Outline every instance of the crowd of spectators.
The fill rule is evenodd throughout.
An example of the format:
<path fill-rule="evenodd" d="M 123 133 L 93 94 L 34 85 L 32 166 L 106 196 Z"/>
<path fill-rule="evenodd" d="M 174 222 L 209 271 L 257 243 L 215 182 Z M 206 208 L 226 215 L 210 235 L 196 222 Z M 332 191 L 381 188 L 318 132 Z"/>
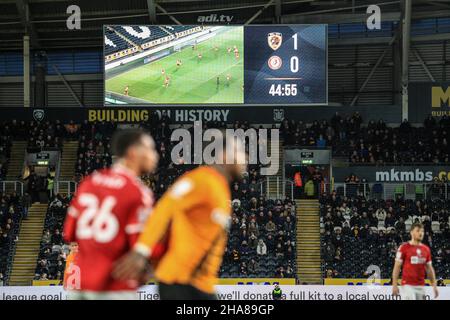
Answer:
<path fill-rule="evenodd" d="M 71 195 L 65 195 L 57 194 L 50 199 L 46 217 L 36 269 L 34 280 L 62 280 L 64 272 L 66 258 L 70 250 L 69 245 L 65 244 L 63 240 L 63 225 L 69 203 L 71 199 Z"/>
<path fill-rule="evenodd" d="M 5 122 L 4 123 L 0 123 L 0 181 L 4 180 L 6 176 L 7 168 L 8 163 L 12 145 L 11 140 L 12 133 L 10 128 L 9 123 Z"/>
<path fill-rule="evenodd" d="M 450 203 L 439 198 L 432 202 L 426 199 L 415 201 L 398 198 L 394 200 L 369 200 L 364 193 L 356 192 L 346 198 L 335 193 L 321 197 L 323 257 L 326 268 L 324 275 L 332 277 L 363 277 L 369 264 L 380 265 L 384 276 L 388 276 L 398 244 L 408 238 L 407 227 L 412 221 L 421 220 L 426 226 L 426 243 L 431 244 L 436 261 L 441 261 L 438 275 L 448 276 L 450 256 L 448 223 Z M 279 128 L 285 145 L 333 147 L 334 156 L 346 157 L 350 162 L 374 164 L 424 162 L 447 163 L 450 150 L 447 145 L 450 122 L 446 116 L 438 122 L 431 117 L 425 120 L 423 126 L 413 127 L 406 121 L 394 128 L 381 121 L 370 121 L 364 126 L 358 112 L 344 118 L 338 112 L 328 121 L 315 121 L 311 124 L 292 120 L 284 120 Z M 259 166 L 250 166 L 243 181 L 232 183 L 233 214 L 229 241 L 221 270 L 221 276 L 266 276 L 289 277 L 295 275 L 295 204 L 289 199 L 273 201 L 261 196 Z M 12 136 L 28 140 L 28 149 L 61 148 L 63 140 L 70 139 L 79 141 L 78 157 L 75 169 L 78 181 L 91 172 L 112 165 L 110 139 L 117 125 L 110 122 L 91 123 L 86 121 L 80 124 L 55 122 L 13 122 L 1 128 L 0 150 L 10 150 L 10 140 L 2 136 Z M 51 198 L 35 279 L 60 279 L 68 247 L 62 243 L 62 224 L 70 196 L 48 194 Z M 174 142 L 170 141 L 172 131 L 169 117 L 164 112 L 160 118 L 152 117 L 148 123 L 139 124 L 153 135 L 160 159 L 156 173 L 142 177 L 144 182 L 159 196 L 170 186 L 177 177 L 193 167 L 180 156 L 179 163 L 173 163 L 170 154 Z M 41 182 L 31 168 L 27 178 L 29 203 L 36 201 L 36 193 L 47 186 L 45 178 Z M 247 122 L 236 122 L 232 127 L 246 129 L 252 126 Z M 354 177 L 348 179 L 347 184 L 359 185 L 365 181 Z M 225 123 L 205 123 L 204 127 L 225 127 Z M 441 190 L 442 181 L 435 181 L 435 190 Z M 315 195 L 320 190 L 313 188 Z"/>
<path fill-rule="evenodd" d="M 27 141 L 27 147 L 30 152 L 38 152 L 43 149 L 50 150 L 61 149 L 63 140 L 66 139 L 78 139 L 78 131 L 81 126 L 71 121 L 65 124 L 59 120 L 51 121 L 22 121 L 13 120 L 11 121 L 3 122 L 0 129 L 1 137 L 0 146 L 2 146 L 5 141 L 10 147 L 11 139 Z"/>
<path fill-rule="evenodd" d="M 229 238 L 220 273 L 222 277 L 275 277 L 286 278 L 295 277 L 295 262 L 296 250 L 295 246 L 296 234 L 296 220 L 295 203 L 288 198 L 281 200 L 267 200 L 263 196 L 255 197 L 234 193 L 232 205 L 233 210 Z"/>
<path fill-rule="evenodd" d="M 54 122 L 47 121 L 43 122 L 31 121 L 21 121 L 13 120 L 3 124 L 4 126 L 3 130 L 6 130 L 10 137 L 14 137 L 15 140 L 24 140 L 28 142 L 28 147 L 30 151 L 39 151 L 43 148 L 51 149 L 60 148 L 62 145 L 62 138 L 67 137 L 67 134 L 63 124 L 58 120 Z"/>
<path fill-rule="evenodd" d="M 255 165 L 250 165 L 242 181 L 232 182 L 233 213 L 231 228 L 230 239 L 221 272 L 222 276 L 263 276 L 293 277 L 295 272 L 295 212 L 294 203 L 289 199 L 275 201 L 267 200 L 261 196 L 259 168 Z M 70 196 L 56 195 L 50 202 L 41 245 L 41 249 L 36 269 L 35 279 L 61 279 L 61 272 L 64 266 L 68 247 L 63 244 L 61 235 L 63 222 Z M 95 170 L 110 166 L 112 162 L 110 147 L 110 140 L 116 126 L 110 123 L 91 123 L 85 122 L 80 125 L 76 125 L 76 136 L 79 141 L 78 157 L 75 169 L 78 181 Z M 172 130 L 169 128 L 170 120 L 164 113 L 157 123 L 140 124 L 140 126 L 149 131 L 154 139 L 160 159 L 156 172 L 142 177 L 143 181 L 151 188 L 157 197 L 167 190 L 177 177 L 195 166 L 185 164 L 182 155 L 177 163 L 173 163 L 169 154 L 173 144 L 170 138 Z M 236 123 L 233 127 L 245 129 L 249 128 L 249 123 Z M 205 125 L 205 129 L 212 126 L 217 127 L 225 124 L 212 123 Z"/>
<path fill-rule="evenodd" d="M 363 196 L 343 197 L 334 192 L 330 194 L 324 194 L 320 199 L 322 246 L 322 257 L 325 268 L 323 277 L 361 278 L 371 276 L 367 269 L 371 265 L 379 266 L 381 273 L 381 277 L 389 278 L 392 271 L 395 255 L 400 244 L 409 240 L 409 229 L 411 224 L 415 222 L 423 222 L 425 229 L 424 243 L 431 247 L 434 258 L 437 275 L 445 278 L 450 276 L 450 231 L 449 227 L 450 207 L 450 200 L 405 200 L 400 197 L 394 200 L 380 200 L 368 199 Z"/>
<path fill-rule="evenodd" d="M 142 177 L 143 181 L 159 196 L 173 183 L 175 179 L 185 172 L 195 167 L 196 165 L 186 164 L 182 154 L 177 163 L 174 163 L 171 158 L 171 152 L 172 148 L 176 142 L 171 141 L 172 129 L 170 127 L 170 119 L 166 113 L 162 113 L 161 117 L 151 119 L 149 123 L 143 123 L 138 126 L 149 132 L 155 141 L 156 149 L 159 155 L 159 160 L 158 167 L 154 173 Z M 96 170 L 110 166 L 112 162 L 112 157 L 110 147 L 110 140 L 113 133 L 118 127 L 111 123 L 102 122 L 100 123 L 90 123 L 86 121 L 78 127 L 77 131 L 79 142 L 78 157 L 75 170 L 76 174 L 76 180 L 79 181 L 85 176 Z M 249 192 L 253 194 L 260 193 L 257 185 L 260 180 L 258 165 L 250 165 L 246 174 L 246 180 L 250 183 L 244 183 L 243 186 L 249 186 L 248 190 L 243 190 L 244 193 Z M 204 129 L 213 128 L 226 128 L 225 123 L 212 122 L 203 124 Z M 248 122 L 241 123 L 236 121 L 233 128 L 247 130 L 250 126 Z M 189 130 L 193 130 L 192 126 Z"/>
<path fill-rule="evenodd" d="M 99 169 L 110 166 L 112 161 L 112 157 L 110 151 L 110 142 L 111 136 L 114 131 L 116 126 L 111 123 L 106 123 L 92 124 L 85 121 L 77 130 L 79 140 L 78 157 L 75 170 L 78 180 L 92 172 Z"/>
<path fill-rule="evenodd" d="M 416 163 L 448 163 L 450 158 L 450 147 L 449 143 L 450 135 L 450 118 L 444 115 L 438 122 L 430 115 L 420 127 L 412 126 L 406 119 L 399 126 L 389 126 L 382 120 L 371 120 L 363 126 L 361 115 L 357 112 L 350 116 L 343 117 L 338 112 L 329 120 L 315 121 L 311 124 L 307 124 L 300 120 L 284 120 L 280 127 L 280 132 L 286 146 L 333 147 L 333 155 L 346 158 L 352 163 L 384 164 L 389 163 L 401 164 Z"/>
<path fill-rule="evenodd" d="M 0 286 L 3 285 L 6 279 L 6 273 L 7 267 L 10 261 L 10 253 L 17 239 L 17 235 L 20 223 L 24 213 L 23 206 L 23 198 L 13 192 L 14 193 L 8 194 L 0 193 Z"/>

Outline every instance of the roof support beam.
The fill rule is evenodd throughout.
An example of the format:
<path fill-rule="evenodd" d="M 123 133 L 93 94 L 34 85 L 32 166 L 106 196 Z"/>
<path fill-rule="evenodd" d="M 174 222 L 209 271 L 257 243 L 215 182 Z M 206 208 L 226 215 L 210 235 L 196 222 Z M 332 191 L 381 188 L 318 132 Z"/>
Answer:
<path fill-rule="evenodd" d="M 244 25 L 248 25 L 252 23 L 263 11 L 269 7 L 274 4 L 275 0 L 269 0 L 264 6 L 249 19 L 246 21 Z"/>
<path fill-rule="evenodd" d="M 281 23 L 282 0 L 275 0 L 275 23 Z"/>
<path fill-rule="evenodd" d="M 402 119 L 408 119 L 408 95 L 409 73 L 409 57 L 411 37 L 411 20 L 412 4 L 412 0 L 403 0 L 403 6 L 402 29 L 402 78 L 401 76 L 402 84 Z"/>
<path fill-rule="evenodd" d="M 30 107 L 31 103 L 31 99 L 30 88 L 31 84 L 30 79 L 31 75 L 30 66 L 30 38 L 27 34 L 23 38 L 23 92 L 24 106 L 25 108 Z"/>
<path fill-rule="evenodd" d="M 16 7 L 18 11 L 22 25 L 25 29 L 25 34 L 30 36 L 30 42 L 33 47 L 38 47 L 39 45 L 38 36 L 34 28 L 32 23 L 30 21 L 30 14 L 29 9 L 28 0 L 16 0 Z"/>
<path fill-rule="evenodd" d="M 155 3 L 156 8 L 158 9 L 165 14 L 169 16 L 168 17 L 178 25 L 182 25 L 182 23 L 176 19 L 173 15 L 169 14 L 162 6 L 157 3 Z"/>
<path fill-rule="evenodd" d="M 156 24 L 157 19 L 156 18 L 156 11 L 155 0 L 147 0 L 147 7 L 149 18 L 151 24 Z"/>
<path fill-rule="evenodd" d="M 435 6 L 445 9 L 450 9 L 450 5 L 445 3 L 434 1 L 429 1 L 428 3 Z"/>
<path fill-rule="evenodd" d="M 80 107 L 84 107 L 83 103 L 81 101 L 72 88 L 64 76 L 59 70 L 56 65 L 52 65 L 53 68 L 60 78 L 75 100 L 80 106 Z"/>
<path fill-rule="evenodd" d="M 434 77 L 430 71 L 427 65 L 421 56 L 419 52 L 416 48 L 411 48 L 411 50 L 416 57 L 419 62 L 424 70 L 427 74 L 429 78 L 432 82 L 435 82 L 435 78 Z"/>
<path fill-rule="evenodd" d="M 359 97 L 359 96 L 365 89 L 365 88 L 371 79 L 377 69 L 380 65 L 383 60 L 389 49 L 395 41 L 397 37 L 396 33 L 391 39 L 389 43 L 384 50 L 380 55 L 375 64 L 372 68 L 370 72 L 363 83 L 359 89 L 357 94 L 356 94 L 349 105 L 354 106 Z"/>

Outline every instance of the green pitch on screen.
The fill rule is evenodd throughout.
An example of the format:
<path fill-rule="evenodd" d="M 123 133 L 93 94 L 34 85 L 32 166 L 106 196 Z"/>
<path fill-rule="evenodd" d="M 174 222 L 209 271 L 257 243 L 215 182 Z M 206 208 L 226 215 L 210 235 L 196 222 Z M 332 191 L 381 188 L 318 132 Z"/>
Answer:
<path fill-rule="evenodd" d="M 243 63 L 243 28 L 236 27 L 198 44 L 195 49 L 190 46 L 161 59 L 125 72 L 106 81 L 106 91 L 123 94 L 125 86 L 129 85 L 129 96 L 145 100 L 150 103 L 163 104 L 183 104 L 234 103 L 243 103 L 243 84 L 244 80 Z M 162 68 L 171 79 L 168 87 L 164 87 L 164 77 L 161 72 Z M 239 51 L 239 60 L 235 56 L 232 49 L 230 54 L 227 49 L 236 46 Z M 180 58 L 182 62 L 181 67 L 177 67 L 176 62 Z M 203 59 L 197 59 L 200 51 Z M 227 82 L 227 75 L 231 75 L 231 80 Z M 219 84 L 216 78 L 219 77 Z"/>

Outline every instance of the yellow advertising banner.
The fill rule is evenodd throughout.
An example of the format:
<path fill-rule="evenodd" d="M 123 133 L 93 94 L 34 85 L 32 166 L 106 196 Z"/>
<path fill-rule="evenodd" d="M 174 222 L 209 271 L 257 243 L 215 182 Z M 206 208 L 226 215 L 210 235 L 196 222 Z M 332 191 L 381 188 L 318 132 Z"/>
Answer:
<path fill-rule="evenodd" d="M 294 278 L 219 278 L 219 285 L 272 285 L 276 284 L 285 285 L 295 285 L 296 283 Z M 35 286 L 55 286 L 62 285 L 62 280 L 33 280 L 32 285 Z M 148 285 L 156 284 L 155 280 L 151 279 L 147 284 Z"/>
<path fill-rule="evenodd" d="M 372 279 L 360 278 L 351 279 L 339 278 L 326 278 L 328 279 L 324 279 L 324 284 L 327 285 L 363 285 L 374 284 L 374 282 Z M 390 279 L 379 279 L 379 284 L 382 285 L 390 285 Z M 450 283 L 450 279 L 444 280 L 444 284 L 449 285 Z M 429 280 L 426 280 L 426 283 L 429 284 Z M 378 280 L 377 280 L 375 284 L 378 284 Z"/>

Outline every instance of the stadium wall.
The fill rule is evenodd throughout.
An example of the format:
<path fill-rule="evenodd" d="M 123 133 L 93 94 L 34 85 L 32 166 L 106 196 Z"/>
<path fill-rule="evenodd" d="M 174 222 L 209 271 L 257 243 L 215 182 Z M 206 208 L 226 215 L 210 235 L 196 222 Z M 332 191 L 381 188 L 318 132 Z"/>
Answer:
<path fill-rule="evenodd" d="M 392 295 L 392 288 L 388 286 L 321 286 L 313 285 L 309 286 L 281 285 L 282 293 L 282 298 L 286 300 L 401 300 L 400 297 Z M 61 286 L 31 287 L 23 286 L 21 287 L 0 287 L 0 300 L 67 300 L 67 294 Z M 273 286 L 268 285 L 217 285 L 216 289 L 219 300 L 272 300 L 271 293 Z M 141 287 L 138 291 L 137 298 L 141 300 L 159 300 L 156 286 L 152 285 Z M 440 294 L 437 300 L 450 300 L 450 287 L 440 287 Z M 426 300 L 432 300 L 432 287 L 426 287 Z"/>
<path fill-rule="evenodd" d="M 347 40 L 358 40 L 353 38 L 333 39 L 330 35 L 328 75 L 329 79 L 329 103 L 348 106 L 368 76 L 378 57 L 384 50 L 387 43 L 371 43 L 372 38 L 361 38 L 368 43 L 347 44 Z M 47 61 L 41 62 L 46 64 L 46 83 L 50 75 L 56 75 L 53 65 L 64 75 L 85 106 L 103 106 L 103 80 L 82 84 L 79 90 L 80 83 L 73 75 L 103 77 L 104 61 L 102 50 L 58 51 L 48 50 L 47 55 Z M 399 82 L 396 76 L 398 67 L 395 61 L 400 52 L 396 49 L 390 49 L 356 102 L 360 109 L 382 105 L 389 111 L 391 105 L 400 105 L 401 90 Z M 23 105 L 23 59 L 21 51 L 20 52 L 0 53 L 0 107 L 17 106 Z M 436 83 L 449 81 L 450 73 L 450 42 L 442 41 L 415 42 L 414 47 L 420 54 L 424 60 Z M 419 62 L 412 58 L 410 64 L 410 84 L 409 91 L 411 96 L 409 100 L 411 111 L 409 117 L 412 122 L 422 122 L 424 116 L 431 112 L 428 100 L 422 103 L 424 97 L 415 98 L 411 95 L 422 91 L 414 89 L 415 83 L 422 83 L 430 81 L 427 73 Z M 77 104 L 65 87 L 61 89 L 66 92 L 64 96 L 58 94 L 59 89 L 49 85 L 45 90 L 49 101 L 45 106 L 71 106 Z M 32 56 L 32 76 L 38 60 Z M 152 50 L 147 50 L 139 54 L 145 54 Z M 62 87 L 62 81 L 58 79 Z M 90 90 L 91 86 L 96 90 Z"/>
<path fill-rule="evenodd" d="M 428 166 L 424 165 L 406 166 L 377 166 L 373 165 L 371 166 L 359 166 L 337 167 L 333 167 L 333 176 L 336 183 L 343 183 L 347 177 L 353 174 L 357 175 L 360 179 L 366 179 L 368 183 L 383 182 L 405 183 L 405 182 L 428 183 L 432 183 L 434 177 L 445 178 L 450 179 L 450 166 L 443 165 L 445 166 L 432 165 Z"/>
<path fill-rule="evenodd" d="M 401 109 L 397 106 L 373 106 L 369 108 L 321 106 L 311 107 L 255 106 L 215 107 L 173 106 L 157 106 L 153 107 L 116 107 L 72 108 L 68 114 L 67 107 L 39 108 L 3 108 L 4 121 L 16 119 L 25 120 L 36 120 L 32 117 L 37 110 L 44 113 L 44 120 L 54 121 L 59 120 L 63 122 L 72 120 L 76 122 L 87 120 L 91 122 L 98 121 L 111 121 L 119 123 L 127 123 L 150 122 L 154 119 L 159 119 L 160 115 L 164 112 L 168 115 L 172 124 L 191 124 L 195 121 L 217 121 L 231 124 L 237 121 L 249 121 L 262 124 L 279 123 L 285 119 L 300 119 L 307 123 L 317 120 L 330 119 L 337 112 L 347 116 L 359 111 L 364 121 L 382 119 L 388 123 L 399 123 L 401 119 Z M 242 117 L 251 114 L 249 118 Z"/>

